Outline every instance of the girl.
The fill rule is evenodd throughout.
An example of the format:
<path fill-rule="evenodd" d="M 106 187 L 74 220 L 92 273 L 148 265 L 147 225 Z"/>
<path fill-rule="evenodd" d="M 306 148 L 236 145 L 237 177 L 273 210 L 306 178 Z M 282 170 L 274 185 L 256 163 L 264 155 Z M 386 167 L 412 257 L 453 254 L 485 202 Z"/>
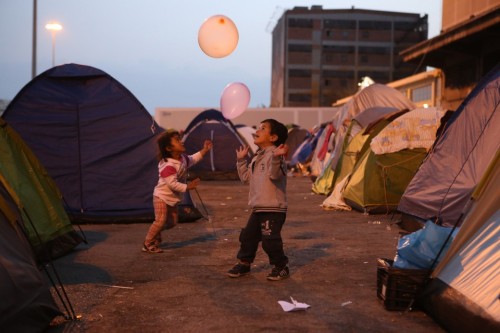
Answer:
<path fill-rule="evenodd" d="M 161 240 L 161 232 L 165 226 L 169 229 L 174 227 L 178 222 L 177 204 L 181 201 L 183 193 L 189 190 L 196 188 L 200 181 L 200 178 L 195 179 L 187 184 L 185 182 L 187 169 L 200 161 L 203 157 L 212 147 L 212 142 L 209 140 L 205 140 L 203 148 L 198 152 L 192 155 L 185 154 L 185 148 L 178 131 L 170 130 L 161 134 L 157 140 L 159 165 L 158 163 L 159 179 L 153 193 L 153 201 L 155 216 L 155 220 L 150 227 L 143 243 L 142 251 L 149 253 L 159 253 L 163 252 L 159 247 Z"/>

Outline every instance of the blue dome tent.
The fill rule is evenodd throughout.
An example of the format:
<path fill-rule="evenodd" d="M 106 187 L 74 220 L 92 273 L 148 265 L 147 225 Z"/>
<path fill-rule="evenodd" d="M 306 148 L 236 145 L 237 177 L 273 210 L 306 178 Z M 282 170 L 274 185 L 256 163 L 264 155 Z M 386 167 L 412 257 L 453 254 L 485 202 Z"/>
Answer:
<path fill-rule="evenodd" d="M 96 68 L 75 64 L 68 64 L 52 68 L 37 76 L 22 89 L 5 110 L 3 117 L 20 135 L 28 145 L 57 184 L 67 205 L 66 208 L 73 222 L 138 222 L 153 220 L 152 192 L 157 180 L 157 167 L 155 138 L 159 131 L 159 127 L 144 107 L 130 91 L 108 74 Z"/>
<path fill-rule="evenodd" d="M 183 141 L 187 151 L 192 153 L 202 149 L 204 140 L 209 139 L 213 141 L 214 147 L 204 158 L 204 159 L 189 169 L 190 178 L 199 177 L 203 180 L 239 180 L 236 165 L 236 150 L 241 146 L 249 145 L 239 134 L 237 130 L 230 120 L 225 119 L 220 111 L 214 109 L 210 109 L 202 112 L 195 117 L 186 128 L 183 137 Z M 249 158 L 253 155 L 249 151 Z"/>

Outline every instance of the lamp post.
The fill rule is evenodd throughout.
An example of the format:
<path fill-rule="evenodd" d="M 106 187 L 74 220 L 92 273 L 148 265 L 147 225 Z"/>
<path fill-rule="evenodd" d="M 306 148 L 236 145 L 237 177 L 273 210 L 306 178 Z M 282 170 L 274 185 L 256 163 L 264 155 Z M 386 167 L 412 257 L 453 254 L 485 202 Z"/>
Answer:
<path fill-rule="evenodd" d="M 62 30 L 62 25 L 56 22 L 54 22 L 46 24 L 45 28 L 50 31 L 51 31 L 52 37 L 52 67 L 56 66 L 55 65 L 55 33 L 58 31 Z"/>
<path fill-rule="evenodd" d="M 32 80 L 36 75 L 36 58 L 37 50 L 36 52 L 37 32 L 37 0 L 33 0 L 33 25 L 32 30 L 33 28 L 32 37 Z"/>

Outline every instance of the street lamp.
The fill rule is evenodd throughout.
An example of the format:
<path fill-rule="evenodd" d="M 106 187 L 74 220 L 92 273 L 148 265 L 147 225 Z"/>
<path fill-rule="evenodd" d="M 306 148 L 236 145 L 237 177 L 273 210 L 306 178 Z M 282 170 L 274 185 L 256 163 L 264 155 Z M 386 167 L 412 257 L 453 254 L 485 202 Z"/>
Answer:
<path fill-rule="evenodd" d="M 50 31 L 51 31 L 52 37 L 52 67 L 56 66 L 55 65 L 55 33 L 58 31 L 62 30 L 62 25 L 56 22 L 53 22 L 46 24 L 45 28 Z"/>

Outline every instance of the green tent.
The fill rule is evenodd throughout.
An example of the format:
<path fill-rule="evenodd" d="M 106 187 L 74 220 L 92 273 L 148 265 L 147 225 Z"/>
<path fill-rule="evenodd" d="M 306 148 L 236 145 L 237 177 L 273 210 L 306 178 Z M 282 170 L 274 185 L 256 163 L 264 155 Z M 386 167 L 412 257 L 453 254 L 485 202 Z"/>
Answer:
<path fill-rule="evenodd" d="M 350 175 L 356 164 L 360 158 L 369 147 L 370 139 L 380 132 L 393 119 L 398 116 L 407 112 L 409 110 L 400 110 L 388 107 L 374 107 L 366 110 L 361 113 L 352 120 L 350 124 L 344 139 L 341 155 L 337 164 L 332 182 L 334 187 L 345 178 Z"/>
<path fill-rule="evenodd" d="M 333 161 L 333 155 L 330 155 L 327 163 L 321 174 L 317 177 L 312 186 L 312 191 L 317 194 L 323 195 L 327 195 L 331 193 L 332 187 L 332 180 L 334 177 L 334 172 L 331 166 Z"/>
<path fill-rule="evenodd" d="M 343 192 L 346 185 L 356 164 L 364 153 L 369 147 L 371 139 L 376 135 L 395 118 L 409 111 L 407 109 L 401 110 L 390 107 L 373 107 L 365 110 L 359 114 L 351 121 L 345 134 L 340 155 L 333 174 L 331 182 L 333 190 L 331 194 L 323 203 L 323 209 L 342 210 L 349 210 L 352 208 L 344 202 Z"/>
<path fill-rule="evenodd" d="M 393 153 L 378 155 L 374 153 L 371 149 L 366 150 L 353 170 L 348 183 L 343 193 L 345 202 L 354 209 L 367 213 L 388 213 L 393 211 L 397 208 L 399 201 L 407 186 L 413 177 L 421 163 L 427 154 L 426 149 L 420 148 L 416 149 L 406 149 Z"/>
<path fill-rule="evenodd" d="M 67 253 L 81 242 L 82 238 L 74 229 L 62 204 L 62 197 L 55 183 L 29 148 L 20 137 L 4 120 L 0 118 L 0 183 L 15 203 L 20 212 L 22 221 L 18 221 L 26 234 L 35 254 L 37 261 L 41 262 L 62 256 Z M 17 221 L 9 221 L 13 224 Z"/>
<path fill-rule="evenodd" d="M 344 147 L 345 138 L 349 126 L 347 123 L 360 116 L 368 109 L 379 109 L 379 111 L 384 109 L 411 110 L 416 106 L 405 96 L 397 90 L 388 86 L 381 84 L 373 84 L 360 90 L 345 104 L 340 109 L 332 123 L 336 132 L 334 136 L 328 163 L 324 164 L 325 168 L 320 172 L 313 185 L 313 192 L 326 195 L 330 194 L 334 190 L 333 180 L 335 176 L 335 172 Z"/>
<path fill-rule="evenodd" d="M 396 210 L 403 193 L 427 154 L 435 139 L 436 130 L 439 126 L 443 111 L 437 108 L 418 108 L 402 115 L 391 121 L 387 120 L 378 122 L 372 129 L 364 130 L 368 135 L 360 151 L 361 156 L 352 169 L 349 180 L 343 192 L 343 198 L 350 207 L 366 213 L 388 213 Z"/>

